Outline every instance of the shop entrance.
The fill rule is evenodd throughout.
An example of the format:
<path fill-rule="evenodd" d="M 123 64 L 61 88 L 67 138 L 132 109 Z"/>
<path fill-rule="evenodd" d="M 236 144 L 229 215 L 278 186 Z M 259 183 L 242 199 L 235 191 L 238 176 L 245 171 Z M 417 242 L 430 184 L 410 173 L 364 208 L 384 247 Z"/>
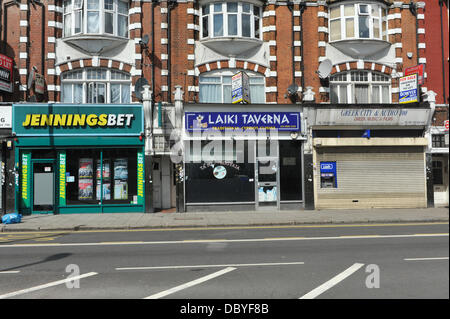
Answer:
<path fill-rule="evenodd" d="M 279 182 L 279 164 L 278 157 L 258 157 L 256 160 L 255 180 L 256 190 L 255 188 L 256 198 L 256 209 L 280 209 Z"/>
<path fill-rule="evenodd" d="M 40 159 L 42 160 L 32 160 L 32 176 L 33 180 L 32 185 L 32 213 L 48 213 L 53 214 L 55 206 L 55 161 L 50 159 L 51 160 Z"/>

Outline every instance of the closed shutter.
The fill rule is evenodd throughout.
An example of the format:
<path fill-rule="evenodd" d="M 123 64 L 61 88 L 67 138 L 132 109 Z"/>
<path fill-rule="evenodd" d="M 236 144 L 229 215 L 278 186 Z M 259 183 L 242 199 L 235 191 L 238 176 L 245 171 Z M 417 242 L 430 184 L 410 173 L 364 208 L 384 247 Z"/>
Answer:
<path fill-rule="evenodd" d="M 363 148 L 349 147 L 341 148 L 325 148 L 317 153 L 317 161 L 335 161 L 337 168 L 337 188 L 320 188 L 320 174 L 316 174 L 317 204 L 317 208 L 377 208 L 388 207 L 395 208 L 426 207 L 426 189 L 425 156 L 421 147 L 367 147 Z"/>

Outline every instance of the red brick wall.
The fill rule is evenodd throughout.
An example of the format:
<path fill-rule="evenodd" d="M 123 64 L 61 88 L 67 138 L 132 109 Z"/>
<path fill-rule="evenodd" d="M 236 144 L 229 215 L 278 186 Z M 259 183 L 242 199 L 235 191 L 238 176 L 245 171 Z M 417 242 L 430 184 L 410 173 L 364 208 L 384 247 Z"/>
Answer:
<path fill-rule="evenodd" d="M 427 88 L 437 93 L 436 100 L 436 104 L 449 104 L 448 96 L 450 95 L 449 88 L 449 38 L 448 11 L 448 7 L 444 5 L 442 10 L 443 15 L 444 47 L 444 65 L 442 65 L 442 57 L 440 13 L 439 1 L 426 1 L 425 12 L 425 29 L 426 57 L 427 59 L 426 72 L 428 76 L 426 83 Z M 445 70 L 446 78 L 446 91 L 447 99 L 444 101 L 442 70 Z"/>

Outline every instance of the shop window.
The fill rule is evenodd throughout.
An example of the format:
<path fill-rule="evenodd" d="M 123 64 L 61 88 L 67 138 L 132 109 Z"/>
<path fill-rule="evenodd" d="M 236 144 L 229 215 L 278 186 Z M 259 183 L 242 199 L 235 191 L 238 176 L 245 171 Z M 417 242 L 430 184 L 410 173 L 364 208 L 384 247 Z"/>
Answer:
<path fill-rule="evenodd" d="M 188 203 L 255 202 L 254 181 L 254 163 L 249 163 L 248 156 L 254 154 L 253 144 L 250 144 L 250 150 L 248 141 L 242 141 L 243 148 L 233 147 L 231 153 L 225 146 L 226 141 L 215 141 L 216 145 L 220 145 L 220 149 L 215 155 L 205 151 L 203 158 L 199 157 L 197 151 L 195 151 L 193 143 L 188 144 L 185 162 L 185 179 L 186 201 Z M 204 150 L 209 144 L 203 140 L 200 147 Z"/>
<path fill-rule="evenodd" d="M 330 42 L 351 39 L 374 39 L 388 41 L 387 10 L 385 7 L 377 3 L 350 3 L 331 7 L 329 15 Z"/>
<path fill-rule="evenodd" d="M 389 76 L 374 72 L 364 71 L 351 71 L 349 72 L 344 72 L 333 75 L 330 79 L 330 97 L 331 103 L 357 103 L 362 104 L 371 103 L 375 104 L 391 102 L 391 85 Z"/>
<path fill-rule="evenodd" d="M 262 7 L 250 3 L 240 2 L 213 2 L 201 6 L 201 17 L 200 21 L 201 27 L 201 38 L 233 37 L 237 37 L 261 39 Z"/>
<path fill-rule="evenodd" d="M 443 162 L 441 161 L 432 161 L 432 166 L 433 184 L 436 185 L 443 185 Z"/>
<path fill-rule="evenodd" d="M 433 134 L 432 137 L 432 147 L 435 148 L 441 148 L 446 147 L 445 144 L 445 134 Z"/>
<path fill-rule="evenodd" d="M 129 73 L 101 68 L 84 68 L 83 70 L 71 71 L 63 73 L 61 77 L 62 87 L 62 96 L 61 101 L 65 103 L 75 103 L 79 104 L 84 103 L 113 103 L 117 104 L 130 103 L 131 97 L 130 87 L 131 83 L 131 77 Z"/>
<path fill-rule="evenodd" d="M 130 204 L 137 203 L 137 151 L 134 149 L 115 149 L 113 150 L 68 150 L 66 154 L 67 161 L 66 174 L 67 187 L 66 191 L 67 197 L 67 205 L 75 205 L 104 204 Z M 100 161 L 103 156 L 103 165 Z M 103 170 L 103 174 L 99 173 Z"/>
<path fill-rule="evenodd" d="M 199 77 L 199 103 L 231 103 L 232 99 L 232 89 L 231 85 L 232 81 L 232 76 L 238 72 L 238 70 L 234 71 L 229 70 L 227 71 L 220 71 L 210 72 Z M 249 75 L 250 97 L 252 103 L 265 103 L 265 78 L 261 74 L 245 71 Z"/>
<path fill-rule="evenodd" d="M 68 37 L 80 34 L 106 34 L 121 37 L 128 37 L 128 1 L 122 0 L 64 0 L 63 5 L 63 37 Z"/>

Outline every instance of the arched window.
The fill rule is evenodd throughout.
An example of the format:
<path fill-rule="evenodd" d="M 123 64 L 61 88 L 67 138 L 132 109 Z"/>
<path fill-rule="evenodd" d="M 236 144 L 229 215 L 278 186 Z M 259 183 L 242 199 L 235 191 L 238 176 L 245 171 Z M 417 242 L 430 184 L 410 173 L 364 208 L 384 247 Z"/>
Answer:
<path fill-rule="evenodd" d="M 330 78 L 330 99 L 331 103 L 359 103 L 363 104 L 368 103 L 391 103 L 391 80 L 389 76 L 376 72 L 362 71 L 356 71 L 344 72 L 333 75 Z"/>
<path fill-rule="evenodd" d="M 80 34 L 100 34 L 111 35 L 119 37 L 128 37 L 128 0 L 64 0 L 63 9 L 64 14 L 63 19 L 64 28 L 63 37 L 68 37 Z"/>
<path fill-rule="evenodd" d="M 61 76 L 61 91 L 62 93 L 61 102 L 70 103 L 113 103 L 115 104 L 130 103 L 131 97 L 130 89 L 131 81 L 131 77 L 129 73 L 101 68 L 85 68 L 81 70 L 64 72 Z"/>
<path fill-rule="evenodd" d="M 200 75 L 199 80 L 199 103 L 231 103 L 232 99 L 232 76 L 238 72 L 238 70 L 220 70 L 218 71 L 213 71 Z M 265 103 L 265 77 L 258 73 L 245 71 L 249 77 L 250 97 L 252 103 Z"/>

